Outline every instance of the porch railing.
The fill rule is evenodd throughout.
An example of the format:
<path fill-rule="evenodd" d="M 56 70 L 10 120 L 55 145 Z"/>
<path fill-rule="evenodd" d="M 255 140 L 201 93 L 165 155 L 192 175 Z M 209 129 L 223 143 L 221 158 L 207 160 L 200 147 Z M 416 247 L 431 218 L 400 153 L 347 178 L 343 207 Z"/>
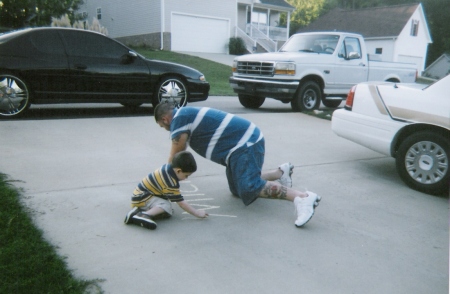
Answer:
<path fill-rule="evenodd" d="M 248 24 L 247 23 L 246 32 L 250 37 L 258 42 L 258 44 L 262 46 L 265 50 L 269 52 L 273 52 L 277 51 L 277 42 L 275 42 L 268 36 L 267 31 L 270 27 L 261 25 L 260 24 L 259 28 L 263 29 L 266 33 L 257 28 L 259 27 L 254 24 Z"/>
<path fill-rule="evenodd" d="M 237 37 L 239 37 L 243 40 L 246 47 L 249 52 L 253 53 L 253 49 L 255 45 L 256 47 L 256 41 L 253 39 L 241 29 L 238 26 L 237 29 Z"/>

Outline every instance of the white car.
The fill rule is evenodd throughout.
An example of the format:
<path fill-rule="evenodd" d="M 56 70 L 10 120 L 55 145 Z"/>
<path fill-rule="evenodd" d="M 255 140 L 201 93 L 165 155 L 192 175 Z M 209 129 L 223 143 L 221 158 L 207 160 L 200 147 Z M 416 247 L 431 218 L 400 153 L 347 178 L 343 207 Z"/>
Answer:
<path fill-rule="evenodd" d="M 356 85 L 349 92 L 344 109 L 336 110 L 332 117 L 332 130 L 339 136 L 347 139 L 378 152 L 395 158 L 397 170 L 403 181 L 412 188 L 428 194 L 439 195 L 449 191 L 450 170 L 449 166 L 450 154 L 450 74 L 431 85 L 378 82 L 369 82 Z"/>

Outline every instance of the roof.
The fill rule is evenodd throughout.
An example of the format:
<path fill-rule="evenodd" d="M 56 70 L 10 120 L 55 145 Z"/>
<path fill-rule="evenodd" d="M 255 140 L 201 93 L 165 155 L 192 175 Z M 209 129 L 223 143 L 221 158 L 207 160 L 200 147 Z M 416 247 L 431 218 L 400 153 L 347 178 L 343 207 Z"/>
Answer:
<path fill-rule="evenodd" d="M 298 32 L 333 30 L 357 33 L 362 35 L 366 38 L 385 37 L 394 37 L 399 36 L 401 32 L 412 15 L 416 11 L 420 4 L 404 4 L 406 5 L 385 6 L 351 10 L 336 8 L 312 22 L 309 26 L 299 29 Z"/>
<path fill-rule="evenodd" d="M 294 7 L 285 1 L 283 0 L 259 0 L 260 3 L 264 5 L 267 5 L 276 7 L 281 8 L 285 8 L 288 10 L 295 10 L 295 7 Z M 256 0 L 254 4 L 257 4 L 258 0 L 257 2 Z"/>

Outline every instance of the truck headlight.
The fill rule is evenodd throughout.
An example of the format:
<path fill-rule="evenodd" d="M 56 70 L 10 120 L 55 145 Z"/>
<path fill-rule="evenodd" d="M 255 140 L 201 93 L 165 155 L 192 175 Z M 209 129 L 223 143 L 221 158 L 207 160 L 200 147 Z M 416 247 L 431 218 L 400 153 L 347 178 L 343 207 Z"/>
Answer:
<path fill-rule="evenodd" d="M 232 67 L 232 72 L 237 72 L 237 60 L 233 60 Z"/>
<path fill-rule="evenodd" d="M 275 75 L 295 75 L 295 64 L 293 63 L 276 63 L 275 68 Z"/>

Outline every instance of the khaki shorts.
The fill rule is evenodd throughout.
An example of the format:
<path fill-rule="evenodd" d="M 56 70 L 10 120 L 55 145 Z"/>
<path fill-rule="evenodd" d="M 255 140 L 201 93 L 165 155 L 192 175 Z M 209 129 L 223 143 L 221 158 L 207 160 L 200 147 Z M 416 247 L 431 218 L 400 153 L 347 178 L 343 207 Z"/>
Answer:
<path fill-rule="evenodd" d="M 171 216 L 172 216 L 173 213 L 172 204 L 169 200 L 166 200 L 156 196 L 154 196 L 147 200 L 144 206 L 140 207 L 138 207 L 142 210 L 148 210 L 154 207 L 158 207 L 163 209 L 165 212 Z"/>

